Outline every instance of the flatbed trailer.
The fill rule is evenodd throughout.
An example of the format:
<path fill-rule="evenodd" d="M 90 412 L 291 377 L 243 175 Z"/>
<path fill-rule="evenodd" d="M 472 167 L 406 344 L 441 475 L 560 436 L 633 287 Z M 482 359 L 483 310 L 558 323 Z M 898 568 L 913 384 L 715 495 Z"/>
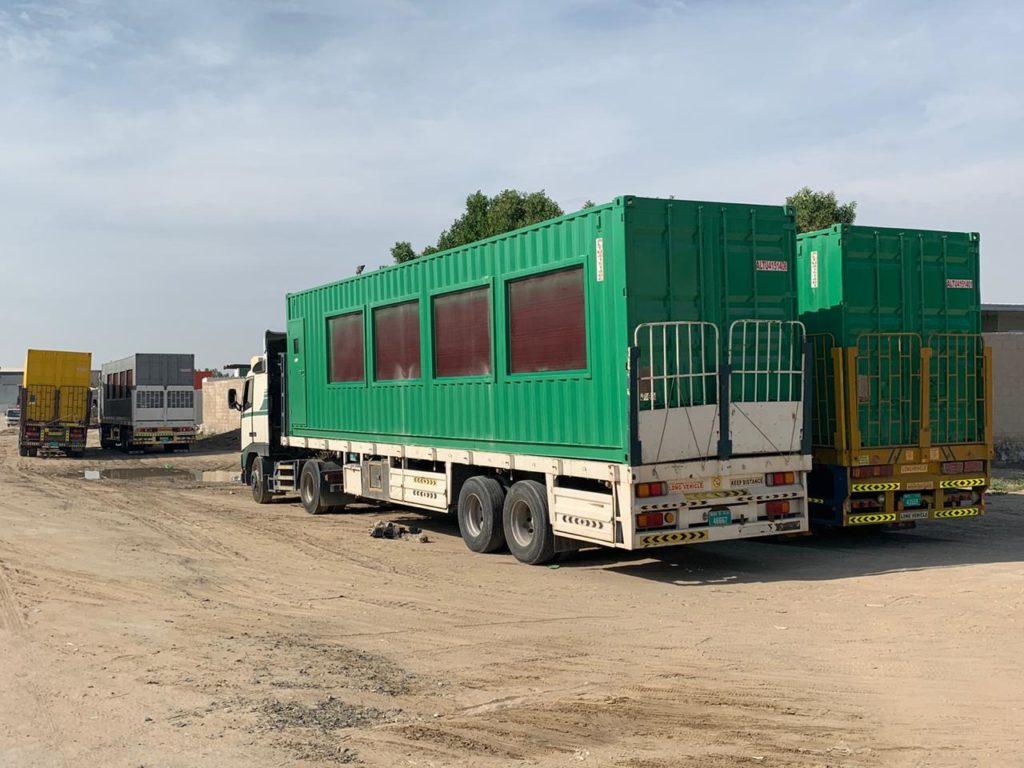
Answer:
<path fill-rule="evenodd" d="M 282 494 L 297 494 L 308 512 L 317 513 L 363 499 L 455 514 L 467 547 L 480 553 L 507 548 L 522 562 L 542 564 L 559 552 L 593 544 L 630 550 L 807 531 L 805 476 L 811 466 L 803 326 L 796 320 L 794 219 L 786 207 L 626 198 L 442 253 L 287 296 L 287 332 L 269 332 L 241 392 L 232 392 L 230 403 L 241 411 L 242 475 L 258 503 Z"/>
<path fill-rule="evenodd" d="M 928 520 L 973 518 L 985 514 L 984 494 L 989 485 L 993 444 L 991 355 L 980 333 L 979 242 L 978 234 L 842 225 L 798 236 L 801 314 L 814 354 L 812 437 L 814 465 L 810 478 L 809 496 L 812 527 L 880 526 L 909 527 Z"/>

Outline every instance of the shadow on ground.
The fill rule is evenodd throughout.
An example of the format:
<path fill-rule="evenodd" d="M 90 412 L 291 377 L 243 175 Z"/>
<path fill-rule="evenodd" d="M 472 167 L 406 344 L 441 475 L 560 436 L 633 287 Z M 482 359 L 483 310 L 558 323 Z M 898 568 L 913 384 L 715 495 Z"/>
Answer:
<path fill-rule="evenodd" d="M 684 586 L 787 581 L 812 581 L 842 579 L 976 564 L 1024 562 L 1024 494 L 990 495 L 985 517 L 920 524 L 916 529 L 903 531 L 875 529 L 839 530 L 812 536 L 778 540 L 764 539 L 704 544 L 634 552 L 596 548 L 561 555 L 557 563 L 560 568 L 585 568 Z M 402 525 L 419 527 L 438 537 L 460 537 L 457 522 L 450 516 L 422 514 L 393 509 L 379 511 L 384 517 Z"/>

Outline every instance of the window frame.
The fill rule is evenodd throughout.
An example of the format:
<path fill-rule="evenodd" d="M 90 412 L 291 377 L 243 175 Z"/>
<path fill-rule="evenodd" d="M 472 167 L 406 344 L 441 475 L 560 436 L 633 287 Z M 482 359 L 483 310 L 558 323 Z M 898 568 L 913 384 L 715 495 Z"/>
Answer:
<path fill-rule="evenodd" d="M 367 384 L 383 387 L 399 386 L 423 386 L 427 379 L 424 363 L 425 355 L 425 342 L 424 329 L 426 325 L 423 315 L 425 302 L 422 291 L 366 304 L 365 308 L 368 312 L 370 319 L 368 327 L 364 324 L 365 337 L 364 342 L 364 351 L 368 356 L 369 370 L 373 376 L 367 376 Z M 377 310 L 408 303 L 417 301 L 418 313 L 420 368 L 420 374 L 418 378 L 400 379 L 378 379 L 376 348 L 376 329 L 375 314 Z"/>
<path fill-rule="evenodd" d="M 368 359 L 369 341 L 370 335 L 366 320 L 368 313 L 367 306 L 360 306 L 339 311 L 324 317 L 324 346 L 325 376 L 327 388 L 365 388 L 370 380 L 368 374 L 374 361 Z M 363 365 L 363 375 L 361 379 L 348 381 L 331 381 L 331 374 L 333 347 L 330 329 L 330 324 L 333 319 L 359 313 L 362 317 Z"/>
<path fill-rule="evenodd" d="M 590 261 L 586 255 L 580 255 L 540 269 L 535 268 L 513 271 L 502 275 L 501 305 L 500 310 L 503 354 L 501 380 L 510 382 L 531 380 L 587 380 L 593 378 L 593 356 L 592 295 Z M 510 284 L 530 277 L 539 277 L 581 267 L 583 282 L 584 331 L 585 354 L 587 364 L 585 368 L 553 371 L 512 373 L 511 319 Z"/>
<path fill-rule="evenodd" d="M 497 379 L 499 366 L 499 327 L 498 302 L 495 277 L 488 277 L 430 289 L 427 296 L 429 323 L 429 333 L 426 339 L 430 365 L 430 376 L 432 381 L 444 384 L 456 383 L 493 382 Z M 452 376 L 438 376 L 437 371 L 434 340 L 436 332 L 434 317 L 434 300 L 438 297 L 481 288 L 489 289 L 489 309 L 490 353 L 490 373 L 483 374 Z"/>

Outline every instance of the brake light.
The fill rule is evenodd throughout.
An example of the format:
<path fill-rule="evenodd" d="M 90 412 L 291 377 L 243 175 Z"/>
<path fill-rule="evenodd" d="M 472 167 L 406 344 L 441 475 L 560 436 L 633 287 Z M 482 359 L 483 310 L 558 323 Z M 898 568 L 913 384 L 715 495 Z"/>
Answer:
<path fill-rule="evenodd" d="M 888 477 L 893 475 L 893 465 L 877 465 L 873 466 L 853 467 L 851 473 L 853 478 L 857 479 L 875 477 Z"/>
<path fill-rule="evenodd" d="M 965 472 L 965 464 L 961 461 L 956 462 L 944 462 L 941 467 L 943 474 L 959 474 Z"/>
<path fill-rule="evenodd" d="M 795 473 L 791 472 L 779 472 L 775 473 L 770 473 L 765 476 L 765 484 L 771 487 L 785 485 L 791 485 L 795 483 Z"/>
<path fill-rule="evenodd" d="M 766 511 L 769 517 L 775 517 L 788 515 L 790 512 L 790 501 L 771 501 L 766 504 Z"/>
<path fill-rule="evenodd" d="M 964 461 L 964 472 L 982 472 L 984 468 L 984 462 L 980 460 L 975 460 L 971 461 Z"/>
<path fill-rule="evenodd" d="M 650 512 L 637 515 L 636 520 L 637 528 L 652 528 L 661 527 L 665 524 L 664 513 L 660 512 Z"/>
<path fill-rule="evenodd" d="M 668 483 L 664 482 L 653 482 L 649 483 L 641 483 L 636 486 L 636 495 L 640 498 L 647 498 L 665 496 L 668 492 Z"/>

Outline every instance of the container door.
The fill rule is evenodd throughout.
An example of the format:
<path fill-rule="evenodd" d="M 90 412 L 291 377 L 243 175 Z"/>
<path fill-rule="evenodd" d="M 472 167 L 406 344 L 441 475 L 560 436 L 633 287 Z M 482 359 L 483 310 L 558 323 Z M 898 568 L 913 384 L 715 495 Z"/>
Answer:
<path fill-rule="evenodd" d="M 288 321 L 288 355 L 287 359 L 288 399 L 291 426 L 304 426 L 306 422 L 306 407 L 305 324 L 303 318 L 295 318 Z"/>

